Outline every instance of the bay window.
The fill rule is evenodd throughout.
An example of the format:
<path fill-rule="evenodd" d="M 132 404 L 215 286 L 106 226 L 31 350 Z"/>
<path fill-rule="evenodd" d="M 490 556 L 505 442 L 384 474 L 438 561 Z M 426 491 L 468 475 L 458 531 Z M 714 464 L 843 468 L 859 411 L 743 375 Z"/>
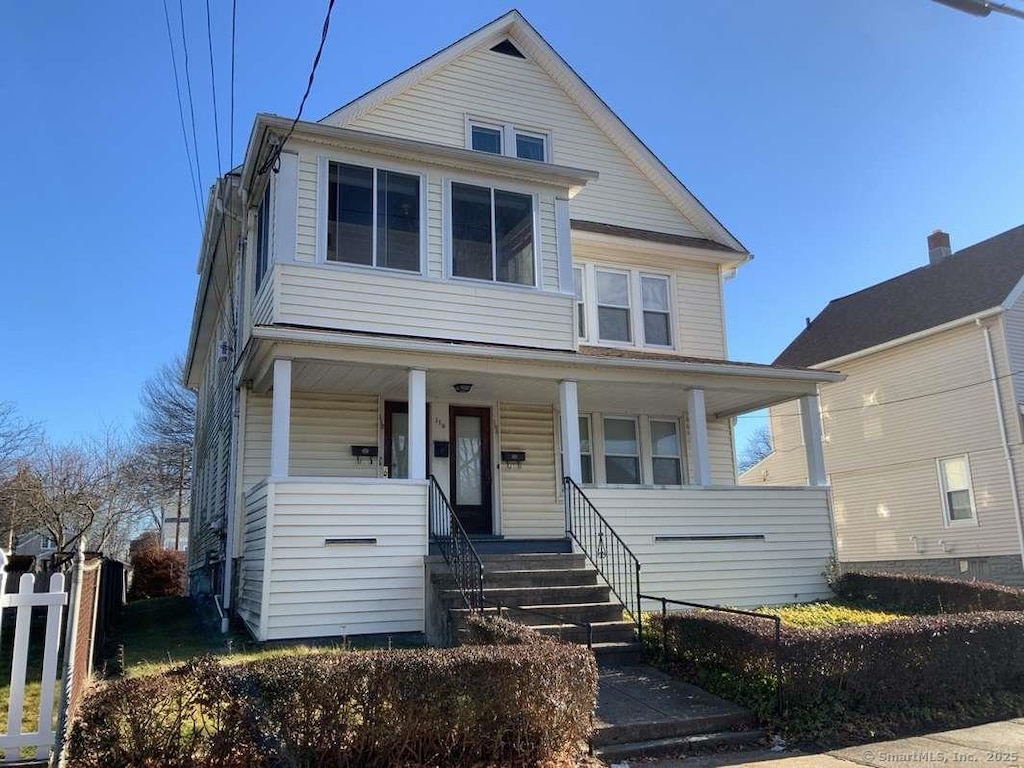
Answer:
<path fill-rule="evenodd" d="M 330 162 L 328 168 L 326 261 L 380 267 L 416 272 L 420 271 L 421 229 L 420 176 L 337 162 Z"/>
<path fill-rule="evenodd" d="M 451 186 L 451 272 L 452 276 L 531 286 L 535 285 L 533 199 L 531 195 L 461 183 L 453 182 Z"/>

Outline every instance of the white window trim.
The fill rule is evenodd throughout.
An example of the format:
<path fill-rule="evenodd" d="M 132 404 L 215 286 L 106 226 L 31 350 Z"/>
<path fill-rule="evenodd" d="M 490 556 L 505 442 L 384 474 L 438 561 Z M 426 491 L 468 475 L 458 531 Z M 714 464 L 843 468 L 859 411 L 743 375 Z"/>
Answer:
<path fill-rule="evenodd" d="M 684 442 L 684 434 L 681 420 L 677 417 L 649 416 L 644 418 L 646 425 L 646 438 L 650 454 L 650 484 L 656 487 L 667 487 L 674 488 L 687 486 L 687 472 Z M 655 455 L 653 440 L 649 425 L 654 422 L 675 424 L 679 452 L 677 456 Z M 677 485 L 669 484 L 654 484 L 654 458 L 676 458 L 679 463 L 680 477 L 681 483 Z"/>
<path fill-rule="evenodd" d="M 955 454 L 936 458 L 936 469 L 941 497 L 944 519 L 944 526 L 948 528 L 954 527 L 979 526 L 976 502 L 973 487 L 973 478 L 968 454 Z M 965 463 L 967 487 L 971 504 L 972 518 L 964 520 L 952 520 L 948 497 L 949 490 L 946 486 L 945 474 L 943 470 L 943 461 L 962 459 Z M 955 490 L 965 490 L 963 489 L 951 489 Z"/>
<path fill-rule="evenodd" d="M 514 184 L 497 186 L 493 183 L 469 177 L 446 177 L 443 184 L 443 241 L 444 279 L 478 285 L 483 284 L 498 287 L 521 290 L 536 291 L 543 290 L 541 270 L 542 266 L 541 256 L 542 248 L 540 218 L 540 195 L 535 191 Z M 454 275 L 453 256 L 452 183 L 488 188 L 491 192 L 492 280 Z M 496 251 L 497 243 L 494 237 L 494 191 L 508 192 L 529 196 L 531 200 L 531 218 L 533 249 L 533 275 L 535 281 L 531 284 L 515 283 L 500 281 L 496 279 Z"/>
<path fill-rule="evenodd" d="M 594 309 L 595 323 L 595 332 L 594 339 L 599 345 L 632 348 L 637 346 L 637 335 L 635 305 L 636 297 L 632 279 L 631 270 L 600 265 L 592 265 L 594 277 L 593 282 L 595 288 L 592 301 Z M 600 334 L 599 311 L 602 306 L 614 309 L 626 309 L 628 325 L 630 333 L 630 339 L 625 341 L 602 338 Z M 627 281 L 627 293 L 628 303 L 625 307 L 618 305 L 601 303 L 597 287 L 597 277 L 599 272 L 624 275 Z"/>
<path fill-rule="evenodd" d="M 427 216 L 428 178 L 424 170 L 393 163 L 380 164 L 371 158 L 336 154 L 318 156 L 317 194 L 316 264 L 331 269 L 384 272 L 396 275 L 425 277 L 427 266 L 427 241 L 428 235 Z M 373 215 L 372 252 L 373 264 L 359 264 L 327 259 L 327 247 L 329 184 L 329 166 L 331 162 L 368 168 L 373 171 Z M 409 270 L 377 265 L 377 171 L 393 172 L 418 177 L 419 183 L 419 270 Z"/>
<path fill-rule="evenodd" d="M 574 325 L 578 342 L 586 342 L 591 338 L 590 333 L 590 311 L 588 305 L 588 295 L 586 270 L 582 264 L 572 266 L 573 284 L 574 308 Z M 575 278 L 578 270 L 580 277 L 581 296 L 577 299 L 575 295 Z M 579 323 L 579 308 L 582 304 L 583 314 L 583 320 L 581 327 Z"/>
<path fill-rule="evenodd" d="M 464 116 L 465 130 L 465 148 L 472 150 L 472 127 L 478 127 L 501 131 L 501 155 L 518 159 L 516 141 L 516 134 L 544 139 L 544 162 L 553 163 L 552 134 L 550 130 L 504 121 L 477 117 L 467 114 Z"/>
<path fill-rule="evenodd" d="M 619 457 L 636 457 L 638 464 L 638 483 L 611 484 L 615 487 L 624 487 L 635 488 L 647 485 L 645 474 L 644 445 L 640 425 L 641 419 L 638 415 L 609 413 L 600 413 L 602 440 L 601 447 L 602 473 L 605 477 L 605 483 L 607 483 L 607 473 L 605 463 L 608 456 Z M 606 450 L 604 439 L 605 438 L 604 421 L 609 419 L 614 420 L 630 421 L 634 423 L 637 450 L 636 454 L 627 454 L 619 453 L 609 454 Z"/>
<path fill-rule="evenodd" d="M 646 271 L 637 271 L 636 276 L 636 293 L 638 300 L 638 322 L 640 334 L 637 338 L 643 337 L 642 346 L 651 348 L 670 350 L 675 348 L 676 335 L 672 296 L 673 296 L 673 287 L 671 275 L 661 274 Z M 646 335 L 643 314 L 647 311 L 668 315 L 668 329 L 671 343 L 665 345 L 649 343 L 646 339 Z M 658 310 L 647 310 L 643 304 L 642 282 L 644 278 L 661 280 L 665 282 L 668 306 L 666 311 Z"/>
<path fill-rule="evenodd" d="M 675 275 L 641 268 L 632 269 L 604 263 L 579 261 L 573 263 L 573 268 L 583 269 L 584 277 L 583 281 L 585 313 L 587 323 L 586 334 L 580 340 L 598 346 L 635 349 L 653 349 L 663 351 L 679 350 L 678 309 L 676 305 Z M 601 338 L 598 315 L 597 275 L 599 271 L 625 274 L 629 282 L 628 288 L 630 301 L 629 312 L 629 326 L 632 339 L 626 342 Z M 669 326 L 671 344 L 667 346 L 646 343 L 643 321 L 642 277 L 662 279 L 667 282 Z"/>

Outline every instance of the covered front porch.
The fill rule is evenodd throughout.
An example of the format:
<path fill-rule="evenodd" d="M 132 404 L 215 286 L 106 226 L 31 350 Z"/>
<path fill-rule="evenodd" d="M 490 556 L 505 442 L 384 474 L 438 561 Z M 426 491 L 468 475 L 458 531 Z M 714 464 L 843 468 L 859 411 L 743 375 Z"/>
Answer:
<path fill-rule="evenodd" d="M 277 345 L 256 370 L 245 400 L 241 469 L 244 512 L 238 536 L 241 560 L 238 608 L 258 637 L 275 638 L 422 630 L 425 622 L 424 558 L 429 549 L 428 478 L 434 479 L 468 533 L 479 541 L 565 542 L 567 527 L 563 477 L 572 478 L 643 563 L 645 590 L 679 598 L 741 605 L 824 596 L 822 572 L 832 547 L 816 404 L 816 376 L 784 375 L 764 367 L 709 363 L 675 371 L 667 362 L 577 355 L 573 364 L 444 354 L 387 356 Z M 731 416 L 793 398 L 802 398 L 809 466 L 823 467 L 807 488 L 748 488 L 735 485 Z"/>

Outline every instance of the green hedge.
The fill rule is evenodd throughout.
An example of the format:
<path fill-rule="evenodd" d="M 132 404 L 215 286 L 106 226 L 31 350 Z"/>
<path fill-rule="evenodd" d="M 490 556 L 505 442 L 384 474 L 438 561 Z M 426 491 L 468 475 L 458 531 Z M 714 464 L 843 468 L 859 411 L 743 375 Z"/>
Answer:
<path fill-rule="evenodd" d="M 833 590 L 841 597 L 861 603 L 868 603 L 897 611 L 923 613 L 962 613 L 980 611 L 1001 611 L 1024 610 L 1024 590 L 989 583 L 967 581 L 950 578 L 913 574 L 850 571 L 842 574 L 832 584 Z"/>
<path fill-rule="evenodd" d="M 592 652 L 580 646 L 540 640 L 516 645 L 469 646 L 452 649 L 319 653 L 265 658 L 238 664 L 222 664 L 210 659 L 196 661 L 164 674 L 116 681 L 99 686 L 83 703 L 70 742 L 71 765 L 87 768 L 126 766 L 190 766 L 227 768 L 289 766 L 526 765 L 577 753 L 589 735 L 596 698 L 596 666 Z"/>
<path fill-rule="evenodd" d="M 1013 612 L 986 612 L 940 616 L 917 616 L 874 625 L 841 626 L 810 630 L 783 626 L 779 648 L 784 709 L 780 725 L 790 725 L 802 733 L 826 730 L 844 717 L 863 715 L 889 715 L 917 708 L 962 707 L 965 703 L 1003 692 L 1024 693 L 1024 614 Z M 663 630 L 668 650 L 666 662 L 685 678 L 754 708 L 767 719 L 775 721 L 775 684 L 774 627 L 771 621 L 710 611 L 670 614 L 664 624 L 660 616 L 650 617 L 651 650 L 657 652 Z"/>

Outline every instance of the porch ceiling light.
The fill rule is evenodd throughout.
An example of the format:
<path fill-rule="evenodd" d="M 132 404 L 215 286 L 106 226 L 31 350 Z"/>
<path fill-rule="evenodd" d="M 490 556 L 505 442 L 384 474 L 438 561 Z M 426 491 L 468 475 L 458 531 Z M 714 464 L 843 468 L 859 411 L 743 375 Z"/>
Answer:
<path fill-rule="evenodd" d="M 464 394 L 470 392 L 473 386 L 473 383 L 455 383 L 452 388 L 458 393 Z"/>

